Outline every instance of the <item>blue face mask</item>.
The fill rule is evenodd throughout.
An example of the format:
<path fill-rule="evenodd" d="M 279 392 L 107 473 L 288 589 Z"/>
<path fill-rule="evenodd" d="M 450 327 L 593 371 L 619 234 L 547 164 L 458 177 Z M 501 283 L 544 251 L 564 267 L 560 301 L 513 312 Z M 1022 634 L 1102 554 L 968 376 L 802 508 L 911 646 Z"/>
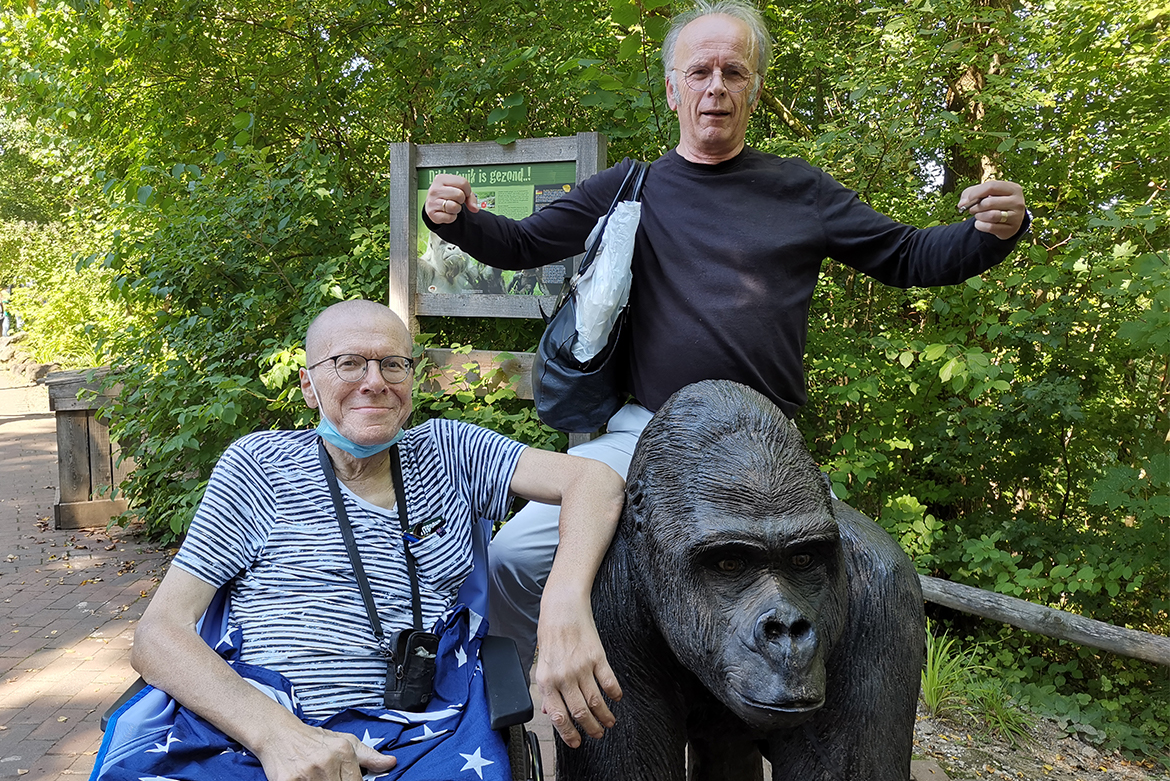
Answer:
<path fill-rule="evenodd" d="M 327 442 L 358 458 L 366 458 L 384 451 L 396 444 L 404 436 L 405 430 L 400 428 L 396 435 L 389 441 L 385 443 L 370 445 L 362 445 L 354 442 L 341 434 L 334 424 L 330 421 L 319 406 L 320 420 L 316 430 L 321 437 Z M 311 372 L 309 374 L 309 383 L 320 403 L 320 398 L 313 383 Z"/>

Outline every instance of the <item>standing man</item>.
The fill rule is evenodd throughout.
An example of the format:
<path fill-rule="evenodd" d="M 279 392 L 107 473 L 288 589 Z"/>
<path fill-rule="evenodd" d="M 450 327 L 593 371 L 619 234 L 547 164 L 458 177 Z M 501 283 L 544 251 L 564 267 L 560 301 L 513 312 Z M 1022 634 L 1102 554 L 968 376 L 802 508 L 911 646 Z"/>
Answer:
<path fill-rule="evenodd" d="M 747 122 L 756 105 L 770 57 L 771 43 L 761 14 L 744 0 L 698 0 L 694 9 L 675 19 L 663 45 L 667 100 L 681 127 L 678 146 L 653 162 L 644 186 L 629 308 L 631 392 L 637 401 L 616 412 L 603 436 L 574 449 L 573 453 L 604 461 L 625 476 L 637 437 L 651 416 L 676 390 L 702 379 L 731 379 L 745 384 L 768 396 L 792 419 L 807 399 L 803 366 L 810 303 L 823 258 L 830 257 L 893 287 L 952 285 L 993 267 L 1009 254 L 1029 224 L 1020 186 L 993 180 L 965 189 L 959 203 L 974 219 L 924 230 L 896 222 L 861 203 L 856 194 L 804 160 L 767 155 L 744 145 Z M 628 160 L 587 180 L 557 202 L 518 223 L 478 209 L 466 179 L 437 175 L 427 195 L 423 215 L 430 229 L 484 263 L 506 269 L 531 268 L 582 252 L 589 232 L 610 203 L 631 164 Z M 533 654 L 541 591 L 557 544 L 556 509 L 529 505 L 504 527 L 492 543 L 492 626 L 516 639 L 523 653 Z"/>

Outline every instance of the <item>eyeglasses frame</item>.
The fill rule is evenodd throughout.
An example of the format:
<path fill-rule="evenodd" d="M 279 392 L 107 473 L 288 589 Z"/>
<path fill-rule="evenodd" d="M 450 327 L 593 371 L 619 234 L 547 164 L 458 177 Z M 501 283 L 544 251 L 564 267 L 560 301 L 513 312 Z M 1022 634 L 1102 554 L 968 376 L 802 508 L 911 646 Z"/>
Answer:
<path fill-rule="evenodd" d="M 388 384 L 396 385 L 405 381 L 413 371 L 415 362 L 413 358 L 403 356 L 391 355 L 380 358 L 371 358 L 355 353 L 345 353 L 325 358 L 305 368 L 310 371 L 331 360 L 335 373 L 340 381 L 352 384 L 361 382 L 367 377 L 369 362 L 379 362 L 379 371 L 383 380 Z M 342 377 L 337 367 L 337 360 L 344 357 L 358 357 L 365 361 L 362 377 L 354 380 L 348 380 Z M 386 378 L 382 366 L 382 362 L 393 358 L 401 360 L 406 364 L 406 375 L 398 380 L 392 381 Z"/>
<path fill-rule="evenodd" d="M 722 68 L 712 68 L 711 72 L 706 81 L 701 87 L 694 87 L 688 79 L 688 70 L 677 68 L 672 68 L 671 70 L 682 74 L 684 83 L 693 92 L 705 92 L 712 84 L 717 70 L 720 76 L 720 80 L 729 93 L 737 94 L 749 88 L 753 80 L 761 75 L 754 71 L 748 71 L 748 77 L 743 87 L 739 89 L 733 89 L 729 87 L 724 79 Z"/>

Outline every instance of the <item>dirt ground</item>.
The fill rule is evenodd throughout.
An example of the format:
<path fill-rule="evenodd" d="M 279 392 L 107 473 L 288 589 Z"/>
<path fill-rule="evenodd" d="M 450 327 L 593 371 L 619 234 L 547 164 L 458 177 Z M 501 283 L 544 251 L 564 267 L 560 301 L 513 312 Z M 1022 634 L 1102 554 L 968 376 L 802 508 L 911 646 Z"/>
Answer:
<path fill-rule="evenodd" d="M 1031 740 L 1014 748 L 1005 740 L 984 735 L 972 718 L 961 716 L 953 721 L 928 718 L 920 708 L 915 734 L 915 758 L 935 760 L 951 781 L 974 781 L 978 779 L 1014 779 L 1064 781 L 1170 781 L 1170 773 L 1151 762 L 1140 764 L 1126 760 L 1119 754 L 1102 753 L 1092 746 L 1065 735 L 1053 721 L 1040 720 L 1031 732 Z"/>

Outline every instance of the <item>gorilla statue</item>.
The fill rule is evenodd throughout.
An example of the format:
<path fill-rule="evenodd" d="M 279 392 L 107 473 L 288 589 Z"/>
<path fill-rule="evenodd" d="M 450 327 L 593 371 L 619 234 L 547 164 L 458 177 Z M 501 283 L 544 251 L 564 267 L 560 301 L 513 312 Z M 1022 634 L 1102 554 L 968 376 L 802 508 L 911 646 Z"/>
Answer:
<path fill-rule="evenodd" d="M 594 585 L 593 602 L 599 633 L 624 693 L 620 703 L 610 703 L 618 723 L 602 738 L 570 750 L 557 741 L 558 778 L 574 781 L 763 781 L 763 756 L 771 763 L 773 781 L 905 781 L 909 776 L 915 711 L 925 643 L 923 601 L 917 574 L 909 558 L 880 526 L 833 497 L 794 425 L 765 396 L 737 383 L 712 379 L 678 390 L 656 414 L 639 440 L 628 475 L 626 503 L 620 526 Z"/>

